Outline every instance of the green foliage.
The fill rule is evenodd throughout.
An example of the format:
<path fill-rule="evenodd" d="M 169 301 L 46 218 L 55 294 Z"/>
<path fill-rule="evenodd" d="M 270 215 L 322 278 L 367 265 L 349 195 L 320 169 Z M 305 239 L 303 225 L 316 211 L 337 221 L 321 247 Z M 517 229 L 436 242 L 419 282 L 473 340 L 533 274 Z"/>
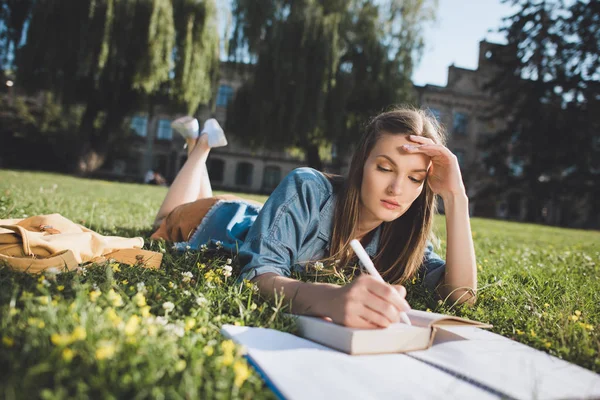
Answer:
<path fill-rule="evenodd" d="M 500 31 L 506 34 L 507 46 L 492 53 L 489 61 L 497 67 L 496 75 L 488 87 L 497 96 L 498 106 L 490 112 L 491 116 L 506 121 L 506 127 L 484 144 L 487 155 L 486 163 L 495 169 L 494 185 L 498 191 L 518 187 L 530 201 L 528 221 L 540 221 L 542 205 L 549 200 L 563 204 L 566 211 L 573 201 L 587 196 L 592 204 L 598 193 L 599 151 L 597 133 L 600 128 L 600 117 L 597 111 L 600 107 L 600 79 L 597 72 L 600 65 L 600 24 L 597 17 L 600 10 L 600 2 L 596 0 L 571 2 L 514 0 L 517 11 L 507 19 Z M 600 210 L 596 204 L 592 215 L 597 215 Z"/>
<path fill-rule="evenodd" d="M 237 61 L 246 50 L 255 64 L 253 76 L 237 93 L 229 111 L 228 128 L 255 146 L 279 147 L 296 146 L 304 149 L 309 165 L 318 167 L 320 163 L 317 147 L 337 142 L 343 151 L 351 143 L 367 117 L 394 103 L 410 101 L 412 67 L 419 57 L 422 47 L 421 26 L 433 17 L 433 7 L 422 1 L 387 1 L 375 3 L 366 1 L 346 0 L 319 2 L 310 0 L 298 1 L 240 1 L 234 2 L 235 25 L 230 50 L 231 57 Z"/>
<path fill-rule="evenodd" d="M 214 0 L 195 1 L 189 0 L 149 0 L 139 1 L 117 0 L 87 0 L 70 2 L 37 1 L 32 8 L 28 19 L 27 42 L 17 50 L 17 85 L 35 94 L 41 90 L 51 91 L 59 103 L 66 109 L 83 106 L 84 110 L 78 129 L 77 144 L 82 160 L 80 172 L 89 172 L 97 168 L 90 160 L 102 160 L 112 139 L 121 136 L 119 129 L 128 115 L 141 109 L 151 109 L 158 101 L 167 104 L 174 102 L 173 107 L 180 112 L 194 114 L 200 103 L 209 102 L 218 67 L 219 41 Z M 101 115 L 103 123 L 95 125 Z"/>
<path fill-rule="evenodd" d="M 208 0 L 200 2 L 193 0 L 177 0 L 173 4 L 175 24 L 177 28 L 176 41 L 177 50 L 175 54 L 175 75 L 172 83 L 173 89 L 173 99 L 184 106 L 188 114 L 194 114 L 200 103 L 208 103 L 212 96 L 215 78 L 219 62 L 219 36 L 218 38 L 216 7 L 214 0 Z"/>
<path fill-rule="evenodd" d="M 176 253 L 164 241 L 147 241 L 146 247 L 164 254 L 162 267 L 157 271 L 112 263 L 94 264 L 73 272 L 48 271 L 34 276 L 0 268 L 0 365 L 5 366 L 0 377 L 3 398 L 112 397 L 273 398 L 256 373 L 247 366 L 241 357 L 241 351 L 220 335 L 219 328 L 223 323 L 268 327 L 292 332 L 294 327 L 282 314 L 281 303 L 269 306 L 257 297 L 254 286 L 248 283 L 234 284 L 238 268 L 235 255 L 204 251 Z M 459 307 L 435 299 L 421 287 L 417 279 L 407 285 L 409 302 L 416 309 L 446 312 L 491 323 L 495 332 L 600 373 L 600 233 L 479 219 L 472 220 L 479 274 L 479 297 L 474 307 Z M 151 223 L 165 193 L 166 188 L 86 180 L 53 174 L 0 171 L 0 219 L 56 212 L 104 234 L 149 236 Z M 346 283 L 352 275 L 337 275 L 315 270 L 299 278 L 310 281 Z M 439 237 L 444 237 L 444 219 L 436 220 Z M 233 276 L 228 276 L 228 264 L 233 268 Z M 440 254 L 446 245 L 442 240 Z"/>

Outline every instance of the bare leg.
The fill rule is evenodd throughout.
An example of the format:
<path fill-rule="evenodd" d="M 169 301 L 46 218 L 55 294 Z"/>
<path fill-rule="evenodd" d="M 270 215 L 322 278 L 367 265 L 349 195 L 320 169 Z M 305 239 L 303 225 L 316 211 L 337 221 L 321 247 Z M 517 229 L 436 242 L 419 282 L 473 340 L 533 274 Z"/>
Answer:
<path fill-rule="evenodd" d="M 191 202 L 203 198 L 212 197 L 212 190 L 206 166 L 206 161 L 210 151 L 207 135 L 202 135 L 196 140 L 188 140 L 188 158 L 176 177 L 169 189 L 165 198 L 157 214 L 155 221 L 154 226 L 158 226 L 162 221 L 174 209 L 180 205 Z"/>

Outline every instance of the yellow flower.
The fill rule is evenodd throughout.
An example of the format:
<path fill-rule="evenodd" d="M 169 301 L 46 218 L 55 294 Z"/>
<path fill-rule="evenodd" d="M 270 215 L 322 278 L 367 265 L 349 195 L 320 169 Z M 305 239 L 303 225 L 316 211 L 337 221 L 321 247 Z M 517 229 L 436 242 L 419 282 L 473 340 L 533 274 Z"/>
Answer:
<path fill-rule="evenodd" d="M 431 313 L 432 311 L 429 307 L 428 309 L 427 307 L 426 312 Z"/>
<path fill-rule="evenodd" d="M 127 285 L 128 284 L 128 280 L 126 279 L 121 282 L 123 285 Z"/>
<path fill-rule="evenodd" d="M 113 290 L 115 289 L 112 289 L 108 292 L 107 297 L 108 301 L 110 302 L 113 307 L 119 307 L 123 305 L 124 304 L 122 299 L 120 295 Z"/>
<path fill-rule="evenodd" d="M 126 335 L 128 336 L 132 336 L 137 333 L 140 323 L 140 318 L 136 315 L 132 315 L 127 322 L 124 329 Z"/>
<path fill-rule="evenodd" d="M 234 356 L 231 354 L 224 354 L 222 358 L 222 365 L 227 366 L 232 365 L 234 361 Z"/>
<path fill-rule="evenodd" d="M 551 346 L 551 342 L 548 341 L 544 343 L 544 345 L 546 348 L 550 348 Z"/>
<path fill-rule="evenodd" d="M 11 308 L 9 314 L 11 316 L 13 316 L 19 313 L 19 310 L 15 308 Z"/>
<path fill-rule="evenodd" d="M 581 317 L 581 311 L 579 310 L 575 310 L 574 314 L 579 317 L 580 315 Z"/>
<path fill-rule="evenodd" d="M 235 376 L 234 381 L 234 386 L 240 387 L 250 376 L 250 370 L 247 365 L 247 363 L 241 360 L 239 360 L 234 363 L 233 368 Z"/>
<path fill-rule="evenodd" d="M 226 340 L 221 343 L 221 348 L 223 351 L 223 352 L 227 354 L 230 353 L 232 354 L 235 349 L 235 343 L 231 340 Z"/>
<path fill-rule="evenodd" d="M 95 302 L 96 302 L 97 298 L 102 294 L 102 292 L 98 290 L 94 290 L 89 293 L 90 301 Z"/>
<path fill-rule="evenodd" d="M 81 326 L 77 326 L 72 333 L 71 336 L 74 342 L 75 341 L 80 340 L 84 340 L 87 336 L 85 328 Z"/>
<path fill-rule="evenodd" d="M 67 348 L 64 348 L 62 352 L 62 357 L 64 361 L 69 362 L 73 359 L 74 355 L 74 353 L 71 349 Z"/>
<path fill-rule="evenodd" d="M 550 307 L 549 303 L 545 303 L 544 306 L 545 307 L 547 308 Z"/>
<path fill-rule="evenodd" d="M 147 305 L 145 297 L 141 292 L 138 292 L 132 299 L 137 306 L 139 307 L 143 307 Z"/>
<path fill-rule="evenodd" d="M 49 300 L 47 296 L 38 296 L 37 299 L 39 303 L 43 305 L 47 305 L 49 304 Z"/>
<path fill-rule="evenodd" d="M 63 285 L 59 285 L 58 287 L 57 285 L 57 289 L 58 291 L 62 291 L 64 290 L 64 286 Z"/>
<path fill-rule="evenodd" d="M 122 320 L 117 314 L 113 308 L 109 308 L 106 312 L 106 314 L 108 318 L 113 324 L 114 327 L 118 327 L 122 322 Z"/>
<path fill-rule="evenodd" d="M 185 369 L 187 364 L 185 360 L 178 360 L 176 364 L 175 365 L 175 370 L 176 372 L 180 372 L 184 370 Z"/>
<path fill-rule="evenodd" d="M 195 319 L 191 318 L 187 318 L 185 324 L 185 330 L 188 331 L 192 329 L 195 325 L 196 323 Z"/>
<path fill-rule="evenodd" d="M 170 287 L 168 288 L 174 288 L 175 286 L 173 282 L 169 282 L 168 286 Z"/>
<path fill-rule="evenodd" d="M 532 337 L 536 337 L 537 336 L 535 331 L 532 329 L 530 330 L 530 334 Z"/>
<path fill-rule="evenodd" d="M 95 356 L 98 360 L 102 360 L 112 358 L 114 355 L 116 351 L 115 345 L 111 341 L 103 340 L 99 342 L 99 346 L 97 350 L 95 352 Z"/>
<path fill-rule="evenodd" d="M 579 317 L 578 315 L 573 315 L 569 316 L 569 318 L 570 319 L 574 322 L 578 321 Z"/>
<path fill-rule="evenodd" d="M 64 346 L 68 345 L 72 343 L 72 339 L 71 335 L 65 334 L 53 333 L 51 336 L 51 341 L 54 345 L 59 346 Z"/>
<path fill-rule="evenodd" d="M 151 307 L 149 306 L 142 306 L 140 310 L 142 317 L 146 318 L 150 316 L 150 311 Z"/>
<path fill-rule="evenodd" d="M 14 344 L 14 340 L 11 338 L 7 336 L 3 336 L 2 339 L 2 343 L 7 347 L 12 347 Z"/>
<path fill-rule="evenodd" d="M 108 265 L 112 268 L 113 272 L 118 272 L 122 271 L 120 269 L 119 263 L 112 263 Z"/>
<path fill-rule="evenodd" d="M 204 345 L 203 352 L 204 354 L 210 357 L 211 356 L 214 354 L 214 348 L 212 346 L 206 345 L 205 347 Z"/>
<path fill-rule="evenodd" d="M 206 268 L 206 265 L 203 263 L 197 263 L 197 267 L 200 269 L 202 269 Z"/>
<path fill-rule="evenodd" d="M 205 334 L 209 331 L 208 330 L 206 327 L 203 326 L 196 329 L 196 333 Z"/>
<path fill-rule="evenodd" d="M 516 329 L 517 336 L 518 335 L 523 335 L 524 332 L 522 330 Z"/>

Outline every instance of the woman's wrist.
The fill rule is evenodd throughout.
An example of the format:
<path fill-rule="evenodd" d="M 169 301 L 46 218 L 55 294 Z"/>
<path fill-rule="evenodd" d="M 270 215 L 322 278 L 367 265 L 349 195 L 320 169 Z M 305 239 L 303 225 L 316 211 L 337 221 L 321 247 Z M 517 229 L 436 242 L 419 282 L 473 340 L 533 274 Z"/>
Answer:
<path fill-rule="evenodd" d="M 444 203 L 445 210 L 450 207 L 464 205 L 468 206 L 469 199 L 464 190 L 463 191 L 451 192 L 440 195 Z"/>

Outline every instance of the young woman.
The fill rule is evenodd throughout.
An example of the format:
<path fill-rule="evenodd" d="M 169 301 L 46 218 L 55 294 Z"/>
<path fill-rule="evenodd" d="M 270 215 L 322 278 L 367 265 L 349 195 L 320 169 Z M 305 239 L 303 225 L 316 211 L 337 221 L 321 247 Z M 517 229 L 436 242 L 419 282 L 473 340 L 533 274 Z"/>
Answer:
<path fill-rule="evenodd" d="M 450 301 L 473 302 L 477 285 L 476 263 L 468 213 L 468 201 L 456 157 L 445 147 L 443 134 L 436 120 L 424 111 L 401 108 L 380 114 L 371 120 L 356 149 L 346 178 L 329 176 L 310 168 L 300 168 L 293 171 L 277 186 L 264 205 L 229 195 L 213 197 L 206 166 L 209 149 L 226 143 L 223 132 L 214 120 L 208 120 L 202 133 L 197 139 L 197 121 L 191 118 L 176 120 L 173 127 L 187 138 L 189 157 L 170 189 L 156 219 L 159 228 L 152 237 L 175 241 L 181 248 L 198 248 L 203 245 L 222 247 L 237 252 L 242 269 L 240 277 L 256 283 L 262 295 L 269 298 L 282 291 L 294 313 L 327 317 L 340 324 L 364 328 L 384 327 L 399 320 L 399 313 L 411 309 L 405 300 L 406 291 L 402 284 L 419 272 L 424 285 Z M 292 269 L 302 269 L 314 261 L 343 266 L 356 260 L 348 243 L 355 238 L 361 240 L 387 285 L 364 273 L 346 286 L 304 282 L 290 278 Z M 445 262 L 435 254 L 429 241 L 435 212 L 436 194 L 443 199 L 446 221 L 447 250 Z"/>

